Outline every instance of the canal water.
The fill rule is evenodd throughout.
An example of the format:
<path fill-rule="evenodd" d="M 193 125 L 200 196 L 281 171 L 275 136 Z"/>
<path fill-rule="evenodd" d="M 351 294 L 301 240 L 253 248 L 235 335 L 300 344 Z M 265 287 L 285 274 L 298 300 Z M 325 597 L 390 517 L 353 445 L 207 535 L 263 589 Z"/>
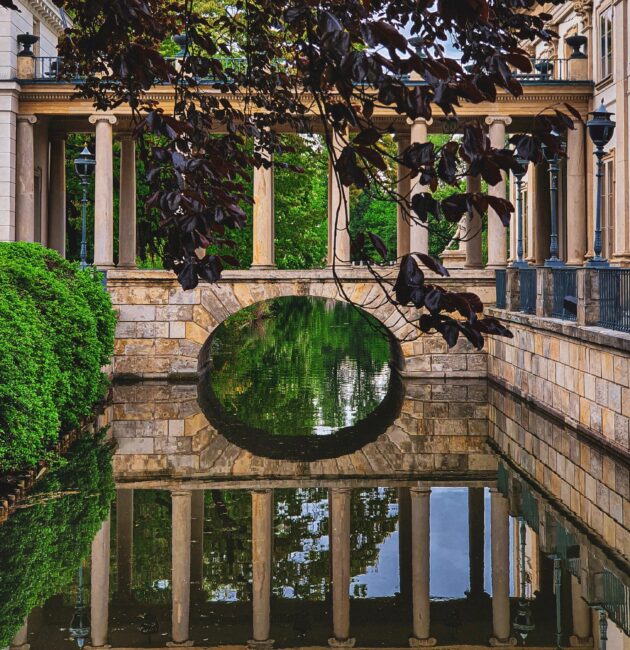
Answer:
<path fill-rule="evenodd" d="M 65 460 L 44 476 L 26 504 L 0 530 L 0 646 L 52 650 L 77 647 L 152 648 L 175 642 L 191 647 L 248 646 L 257 650 L 273 647 L 445 647 L 514 644 L 537 648 L 582 647 L 627 650 L 630 645 L 630 539 L 628 466 L 620 459 L 496 386 L 480 380 L 402 380 L 390 366 L 391 344 L 374 323 L 346 307 L 321 300 L 283 299 L 241 313 L 218 329 L 211 343 L 209 366 L 198 384 L 141 383 L 116 385 L 99 423 L 108 427 L 104 437 L 76 442 Z"/>

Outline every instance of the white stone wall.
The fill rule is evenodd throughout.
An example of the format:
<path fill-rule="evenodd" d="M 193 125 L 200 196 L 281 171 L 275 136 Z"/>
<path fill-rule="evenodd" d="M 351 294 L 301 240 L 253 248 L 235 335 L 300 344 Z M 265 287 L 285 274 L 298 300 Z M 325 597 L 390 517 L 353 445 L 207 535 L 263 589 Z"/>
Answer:
<path fill-rule="evenodd" d="M 13 82 L 0 82 L 0 141 L 2 145 L 0 149 L 0 241 L 15 241 L 15 198 L 16 192 L 15 177 L 16 155 L 16 119 L 18 108 L 18 86 Z"/>

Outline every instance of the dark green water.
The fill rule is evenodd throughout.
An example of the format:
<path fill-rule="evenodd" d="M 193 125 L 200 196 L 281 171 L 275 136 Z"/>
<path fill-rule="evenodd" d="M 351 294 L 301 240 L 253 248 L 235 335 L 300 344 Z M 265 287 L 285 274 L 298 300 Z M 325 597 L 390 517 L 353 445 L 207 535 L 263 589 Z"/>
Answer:
<path fill-rule="evenodd" d="M 335 301 L 303 297 L 286 297 L 259 304 L 240 312 L 223 323 L 216 331 L 211 346 L 212 367 L 210 371 L 211 388 L 226 413 L 244 424 L 276 436 L 328 435 L 344 427 L 349 427 L 372 413 L 385 397 L 390 383 L 390 343 L 377 321 L 346 304 Z"/>

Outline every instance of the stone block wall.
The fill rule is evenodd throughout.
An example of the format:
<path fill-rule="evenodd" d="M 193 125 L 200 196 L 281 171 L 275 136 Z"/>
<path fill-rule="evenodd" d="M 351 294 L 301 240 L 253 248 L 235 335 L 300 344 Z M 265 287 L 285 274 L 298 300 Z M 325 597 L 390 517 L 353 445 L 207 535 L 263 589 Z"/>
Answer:
<path fill-rule="evenodd" d="M 514 335 L 513 339 L 489 337 L 488 346 L 488 376 L 516 393 L 533 401 L 584 433 L 591 435 L 630 458 L 630 336 L 601 328 L 580 326 L 569 322 L 495 310 L 494 314 L 502 318 Z"/>
<path fill-rule="evenodd" d="M 342 292 L 338 287 L 330 271 L 243 271 L 227 272 L 221 282 L 215 285 L 203 284 L 191 291 L 183 291 L 172 273 L 164 271 L 111 271 L 108 275 L 108 288 L 118 315 L 115 350 L 112 368 L 113 376 L 155 379 L 196 376 L 199 362 L 204 363 L 204 345 L 219 323 L 240 310 L 255 303 L 283 296 L 310 296 L 343 301 L 348 298 L 378 319 L 391 334 L 396 343 L 394 361 L 406 375 L 430 377 L 484 377 L 487 371 L 487 355 L 485 351 L 477 352 L 465 339 L 449 350 L 441 337 L 422 335 L 384 296 L 383 291 L 367 270 L 349 269 L 342 277 Z M 463 275 L 441 280 L 440 284 L 453 290 L 474 291 L 487 301 L 494 301 L 494 278 L 492 272 L 476 271 L 474 276 Z"/>
<path fill-rule="evenodd" d="M 630 468 L 623 458 L 607 453 L 558 419 L 550 417 L 541 410 L 533 409 L 526 400 L 516 399 L 508 391 L 491 386 L 489 393 L 489 411 L 490 437 L 501 452 L 523 473 L 545 488 L 551 497 L 577 516 L 609 546 L 630 561 Z"/>

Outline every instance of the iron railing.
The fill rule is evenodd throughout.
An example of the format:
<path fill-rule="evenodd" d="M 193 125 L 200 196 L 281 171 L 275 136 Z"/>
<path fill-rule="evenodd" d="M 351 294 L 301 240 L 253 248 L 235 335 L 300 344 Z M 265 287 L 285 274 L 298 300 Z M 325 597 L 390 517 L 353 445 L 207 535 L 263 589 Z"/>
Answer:
<path fill-rule="evenodd" d="M 599 274 L 600 314 L 599 325 L 606 328 L 630 333 L 630 269 L 600 269 Z"/>
<path fill-rule="evenodd" d="M 537 290 L 536 271 L 535 267 L 530 269 L 520 269 L 519 272 L 520 294 L 520 311 L 527 314 L 535 314 L 536 310 L 536 300 Z"/>
<path fill-rule="evenodd" d="M 608 570 L 604 570 L 602 578 L 603 588 L 603 600 L 602 605 L 607 611 L 611 619 L 621 627 L 625 634 L 630 635 L 630 588 L 626 585 L 614 574 Z"/>
<path fill-rule="evenodd" d="M 568 70 L 569 66 L 569 59 L 551 58 L 531 58 L 532 68 L 532 72 L 516 72 L 515 77 L 521 81 L 534 82 L 540 82 L 544 83 L 549 82 L 567 81 L 569 78 Z"/>
<path fill-rule="evenodd" d="M 576 320 L 577 290 L 577 269 L 573 268 L 561 268 L 557 269 L 552 269 L 553 296 L 551 317 L 555 318 L 574 321 Z"/>
<path fill-rule="evenodd" d="M 496 277 L 496 307 L 504 310 L 507 306 L 507 271 L 504 269 L 500 269 L 495 271 Z"/>

